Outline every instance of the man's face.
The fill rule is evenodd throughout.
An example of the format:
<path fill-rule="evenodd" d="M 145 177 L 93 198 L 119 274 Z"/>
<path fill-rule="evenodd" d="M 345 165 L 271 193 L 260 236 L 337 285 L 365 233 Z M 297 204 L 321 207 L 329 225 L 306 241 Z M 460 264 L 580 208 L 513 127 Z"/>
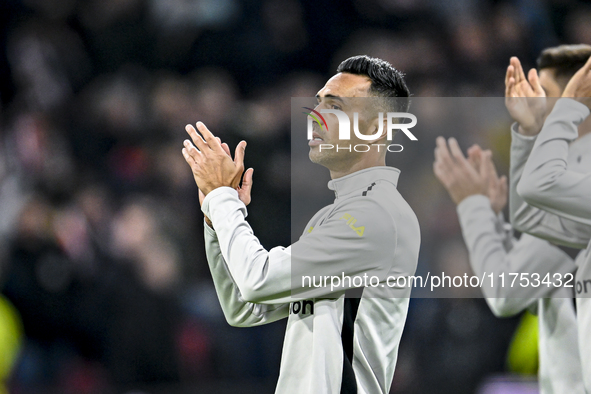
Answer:
<path fill-rule="evenodd" d="M 347 73 L 339 73 L 329 79 L 325 85 L 317 94 L 318 104 L 315 108 L 318 112 L 322 109 L 336 109 L 344 112 L 348 115 L 353 128 L 353 112 L 359 113 L 359 131 L 366 135 L 373 127 L 374 119 L 367 119 L 366 100 L 360 99 L 354 100 L 358 97 L 369 97 L 369 89 L 371 85 L 369 77 Z M 313 123 L 313 139 L 309 141 L 310 150 L 309 155 L 311 161 L 331 169 L 345 166 L 358 156 L 365 153 L 360 152 L 336 151 L 336 146 L 347 146 L 369 142 L 359 140 L 351 129 L 351 139 L 347 141 L 339 141 L 339 126 L 337 117 L 333 114 L 322 114 L 327 124 L 327 128 L 321 128 L 317 123 Z M 320 149 L 320 145 L 333 145 L 335 149 Z"/>
<path fill-rule="evenodd" d="M 546 101 L 547 108 L 545 114 L 549 114 L 552 110 L 557 100 L 557 98 L 561 97 L 564 87 L 558 81 L 555 77 L 555 68 L 544 68 L 539 71 L 539 77 L 540 83 L 546 94 L 546 98 L 551 98 Z"/>
<path fill-rule="evenodd" d="M 555 70 L 552 68 L 544 68 L 539 71 L 539 77 L 540 83 L 542 87 L 546 93 L 546 97 L 561 97 L 563 91 L 563 87 L 558 82 L 555 77 Z"/>

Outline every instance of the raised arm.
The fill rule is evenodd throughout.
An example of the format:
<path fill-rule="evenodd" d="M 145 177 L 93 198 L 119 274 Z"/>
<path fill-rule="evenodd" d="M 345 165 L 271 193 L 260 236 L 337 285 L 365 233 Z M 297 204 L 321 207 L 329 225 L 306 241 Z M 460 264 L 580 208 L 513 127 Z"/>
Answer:
<path fill-rule="evenodd" d="M 469 159 L 464 158 L 455 140 L 450 141 L 450 149 L 443 139 L 438 139 L 434 169 L 436 175 L 458 205 L 457 209 L 462 231 L 470 256 L 470 263 L 476 275 L 488 277 L 491 275 L 497 285 L 491 286 L 490 281 L 482 286 L 482 291 L 491 310 L 496 316 L 511 316 L 520 312 L 532 305 L 540 298 L 555 295 L 556 289 L 544 286 L 512 287 L 499 285 L 501 274 L 508 278 L 510 274 L 535 273 L 542 278 L 548 273 L 561 273 L 572 272 L 575 268 L 571 259 L 557 248 L 542 240 L 524 235 L 521 240 L 515 242 L 500 213 L 506 203 L 506 178 L 498 178 L 489 152 L 482 152 L 478 146 L 469 149 Z M 484 184 L 488 184 L 485 194 L 483 190 Z"/>
<path fill-rule="evenodd" d="M 571 258 L 557 247 L 539 238 L 524 233 L 519 241 L 508 242 L 509 233 L 503 223 L 491 208 L 488 198 L 476 195 L 467 198 L 458 205 L 458 214 L 464 238 L 469 252 L 471 265 L 476 275 L 492 275 L 496 285 L 491 287 L 488 283 L 481 288 L 493 313 L 498 316 L 512 316 L 531 306 L 538 298 L 561 297 L 570 297 L 568 289 L 543 285 L 527 287 L 500 285 L 500 275 L 504 275 L 506 280 L 513 277 L 512 274 L 525 274 L 528 279 L 542 281 L 547 273 L 552 282 L 556 273 L 563 279 L 567 273 L 571 274 L 577 269 Z"/>
<path fill-rule="evenodd" d="M 544 123 L 546 99 L 535 69 L 530 70 L 527 79 L 517 58 L 512 58 L 507 72 L 506 83 L 506 106 L 511 116 L 516 122 L 511 129 L 512 136 L 509 199 L 509 209 L 511 225 L 517 230 L 537 236 L 555 243 L 577 248 L 585 248 L 591 235 L 591 227 L 574 221 L 572 217 L 557 216 L 556 211 L 548 210 L 531 200 L 527 201 L 518 191 L 517 186 L 520 182 L 525 165 L 536 142 L 537 136 Z M 543 127 L 548 128 L 548 120 Z"/>
<path fill-rule="evenodd" d="M 202 210 L 213 220 L 220 243 L 220 248 L 241 294 L 247 301 L 272 304 L 312 298 L 327 297 L 344 290 L 359 286 L 353 281 L 344 284 L 340 281 L 333 289 L 330 282 L 318 287 L 311 285 L 312 277 L 317 283 L 320 278 L 350 276 L 376 276 L 383 283 L 389 275 L 413 275 L 415 266 L 404 260 L 392 263 L 397 249 L 398 234 L 393 221 L 385 219 L 387 214 L 373 199 L 354 199 L 336 209 L 309 233 L 288 248 L 276 247 L 267 251 L 259 242 L 245 219 L 245 209 L 233 189 L 221 186 L 207 195 Z M 363 237 L 348 225 L 345 216 L 362 219 L 356 226 L 364 225 Z M 410 289 L 400 289 L 405 295 Z M 306 283 L 304 277 L 311 278 Z"/>
<path fill-rule="evenodd" d="M 244 299 L 230 272 L 221 252 L 218 239 L 212 223 L 207 214 L 204 218 L 204 230 L 206 254 L 208 263 L 220 304 L 227 322 L 232 326 L 243 327 L 260 325 L 268 323 L 287 317 L 289 312 L 289 304 L 265 305 L 249 302 Z M 244 205 L 245 215 L 247 206 L 251 200 L 251 192 L 253 181 L 253 174 L 254 170 L 250 168 L 244 174 L 241 186 L 233 184 L 240 200 Z M 231 161 L 229 146 L 216 137 L 215 139 L 221 149 Z M 203 204 L 205 197 L 203 191 L 199 189 L 199 203 Z M 194 164 L 184 148 L 183 153 L 189 164 Z M 191 125 L 187 131 L 195 132 Z"/>
<path fill-rule="evenodd" d="M 272 305 L 258 304 L 246 301 L 243 297 L 230 272 L 221 252 L 217 236 L 208 217 L 205 216 L 204 230 L 206 253 L 208 263 L 215 287 L 225 318 L 230 325 L 238 327 L 246 327 L 266 324 L 287 317 L 289 312 L 289 303 Z M 240 200 L 247 206 L 251 200 L 251 195 L 253 170 L 249 169 L 245 173 L 241 187 L 236 189 Z M 201 205 L 205 197 L 200 190 L 200 199 Z M 223 149 L 229 154 L 227 144 Z"/>
<path fill-rule="evenodd" d="M 578 138 L 578 126 L 589 116 L 591 104 L 591 57 L 587 62 L 573 77 L 569 82 L 563 94 L 563 98 L 558 101 L 545 123 L 534 145 L 517 189 L 518 193 L 529 203 L 572 220 L 591 226 L 591 173 L 581 174 L 567 169 L 568 144 Z M 591 238 L 591 230 L 588 238 Z"/>
<path fill-rule="evenodd" d="M 520 135 L 514 125 L 512 132 L 509 197 L 509 209 L 511 225 L 516 230 L 536 236 L 554 243 L 580 249 L 585 248 L 591 235 L 591 227 L 569 218 L 559 215 L 556 211 L 548 210 L 529 199 L 531 192 L 526 192 L 527 201 L 518 187 L 521 181 L 524 169 L 537 138 Z"/>
<path fill-rule="evenodd" d="M 225 317 L 228 323 L 233 326 L 240 327 L 244 327 L 260 325 L 272 322 L 287 317 L 289 312 L 289 303 L 272 305 L 258 304 L 246 301 L 242 295 L 238 287 L 234 281 L 220 250 L 218 238 L 214 230 L 205 223 L 205 235 L 206 253 L 209 266 L 218 298 Z"/>

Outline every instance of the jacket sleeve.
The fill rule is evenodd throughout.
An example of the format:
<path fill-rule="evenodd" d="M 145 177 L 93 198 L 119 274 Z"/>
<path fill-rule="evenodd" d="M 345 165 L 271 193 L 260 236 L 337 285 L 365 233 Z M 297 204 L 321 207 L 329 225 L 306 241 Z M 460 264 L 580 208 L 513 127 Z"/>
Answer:
<path fill-rule="evenodd" d="M 543 178 L 539 172 L 535 179 L 531 178 L 530 169 L 543 165 L 545 161 L 552 156 L 542 155 L 531 151 L 545 140 L 548 134 L 552 135 L 554 129 L 563 127 L 552 120 L 559 116 L 564 119 L 565 114 L 559 105 L 563 100 L 559 100 L 554 110 L 547 120 L 538 138 L 523 136 L 516 131 L 516 124 L 512 128 L 512 132 L 509 207 L 511 223 L 514 229 L 542 238 L 554 243 L 581 249 L 585 248 L 591 236 L 591 222 L 587 224 L 581 222 L 579 218 L 566 215 L 547 204 L 540 204 L 540 198 L 548 202 L 553 199 L 562 198 L 554 192 L 549 195 L 542 196 L 541 189 L 545 189 L 551 178 Z M 553 155 L 560 154 L 565 166 L 568 153 L 568 144 L 565 140 L 562 152 L 554 152 Z M 526 178 L 522 180 L 525 168 L 528 168 Z"/>
<path fill-rule="evenodd" d="M 559 99 L 553 110 L 547 119 L 532 149 L 516 190 L 528 203 L 573 221 L 579 222 L 591 229 L 591 173 L 578 173 L 567 169 L 567 161 L 569 144 L 578 138 L 578 127 L 586 118 L 589 114 L 589 109 L 584 105 L 572 99 Z M 587 241 L 591 236 L 591 231 L 587 231 Z"/>
<path fill-rule="evenodd" d="M 268 251 L 260 244 L 245 219 L 245 206 L 239 199 L 236 191 L 227 187 L 221 187 L 208 193 L 201 208 L 214 224 L 219 241 L 221 252 L 231 275 L 245 301 L 274 304 L 306 299 L 332 296 L 339 297 L 338 292 L 359 286 L 359 282 L 342 280 L 334 289 L 330 282 L 320 286 L 313 286 L 313 280 L 330 277 L 377 277 L 379 281 L 385 281 L 388 274 L 413 274 L 417 264 L 400 264 L 400 273 L 390 263 L 396 249 L 396 231 L 394 220 L 388 217 L 376 202 L 367 198 L 362 201 L 352 199 L 351 203 L 334 209 L 322 223 L 289 247 L 276 247 Z"/>
<path fill-rule="evenodd" d="M 214 284 L 225 318 L 230 325 L 238 327 L 247 327 L 265 324 L 287 317 L 289 312 L 289 304 L 283 304 L 269 305 L 252 303 L 244 300 L 229 271 L 220 249 L 217 235 L 213 229 L 204 223 L 204 228 L 206 252 L 208 262 Z"/>
<path fill-rule="evenodd" d="M 511 234 L 501 217 L 495 215 L 486 196 L 476 195 L 465 199 L 458 205 L 457 209 L 464 239 L 469 252 L 471 265 L 476 275 L 480 277 L 484 275 L 485 279 L 482 290 L 492 312 L 498 317 L 512 316 L 537 303 L 537 298 L 564 296 L 569 297 L 573 295 L 565 288 L 558 288 L 541 284 L 522 287 L 518 280 L 511 286 L 515 274 L 526 274 L 530 281 L 537 277 L 541 283 L 546 274 L 550 273 L 550 278 L 557 273 L 563 278 L 565 273 L 572 273 L 576 268 L 572 259 L 558 248 L 541 239 L 523 234 L 519 241 L 512 240 Z M 504 284 L 501 280 L 500 275 L 504 275 Z M 492 283 L 489 275 L 492 275 Z"/>

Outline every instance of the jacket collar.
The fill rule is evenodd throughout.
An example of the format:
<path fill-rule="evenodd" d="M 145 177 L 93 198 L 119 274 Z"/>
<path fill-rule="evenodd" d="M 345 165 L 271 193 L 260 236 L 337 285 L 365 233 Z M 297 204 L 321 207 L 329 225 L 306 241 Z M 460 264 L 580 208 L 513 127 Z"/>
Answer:
<path fill-rule="evenodd" d="M 400 170 L 396 168 L 387 166 L 378 166 L 361 170 L 334 180 L 328 181 L 328 188 L 334 191 L 336 198 L 342 197 L 350 193 L 367 189 L 370 185 L 378 180 L 384 180 L 391 183 L 395 186 L 397 185 Z"/>

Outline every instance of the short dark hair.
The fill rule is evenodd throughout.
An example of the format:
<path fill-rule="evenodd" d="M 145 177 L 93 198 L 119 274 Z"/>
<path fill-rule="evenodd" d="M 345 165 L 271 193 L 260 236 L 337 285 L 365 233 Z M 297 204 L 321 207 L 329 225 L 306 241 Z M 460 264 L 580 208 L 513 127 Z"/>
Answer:
<path fill-rule="evenodd" d="M 557 80 L 562 79 L 567 79 L 568 80 L 584 65 L 591 55 L 591 45 L 581 44 L 575 45 L 562 45 L 555 47 L 547 48 L 543 50 L 537 60 L 537 65 L 539 70 L 547 68 L 555 69 L 555 77 Z"/>
<path fill-rule="evenodd" d="M 381 59 L 371 57 L 364 55 L 350 57 L 342 62 L 337 68 L 337 73 L 347 73 L 366 76 L 372 81 L 368 92 L 373 96 L 382 97 L 386 97 L 407 98 L 400 100 L 386 100 L 389 102 L 396 103 L 392 109 L 396 111 L 406 112 L 408 109 L 410 92 L 404 79 L 404 74 L 395 68 L 388 62 Z"/>

